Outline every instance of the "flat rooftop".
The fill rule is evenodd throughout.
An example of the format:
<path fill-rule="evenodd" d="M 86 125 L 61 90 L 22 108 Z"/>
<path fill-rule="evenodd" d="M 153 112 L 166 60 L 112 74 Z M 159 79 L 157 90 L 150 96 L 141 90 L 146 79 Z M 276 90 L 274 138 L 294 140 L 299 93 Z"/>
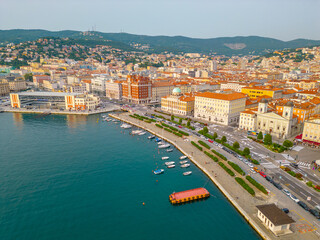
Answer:
<path fill-rule="evenodd" d="M 58 97 L 73 96 L 77 96 L 83 94 L 81 93 L 75 93 L 59 92 L 43 92 L 37 91 L 39 92 L 19 92 L 14 94 L 18 94 L 20 96 L 35 96 L 52 97 Z"/>
<path fill-rule="evenodd" d="M 204 188 L 195 188 L 197 189 L 193 189 L 180 192 L 174 193 L 171 195 L 173 200 L 178 200 L 193 197 L 195 196 L 209 194 L 209 192 Z"/>

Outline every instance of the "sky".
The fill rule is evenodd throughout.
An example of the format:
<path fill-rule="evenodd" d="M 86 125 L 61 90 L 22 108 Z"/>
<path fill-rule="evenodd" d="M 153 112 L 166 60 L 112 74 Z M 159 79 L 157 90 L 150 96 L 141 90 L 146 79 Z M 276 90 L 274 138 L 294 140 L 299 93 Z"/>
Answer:
<path fill-rule="evenodd" d="M 320 19 L 319 14 L 320 0 L 157 0 L 35 0 L 0 0 L 0 29 L 43 29 L 56 31 L 61 30 L 76 30 L 85 31 L 95 26 L 96 30 L 102 32 L 125 32 L 134 34 L 175 36 L 180 35 L 198 38 L 230 37 L 235 36 L 259 36 L 275 38 L 286 41 L 301 38 L 320 40 Z"/>

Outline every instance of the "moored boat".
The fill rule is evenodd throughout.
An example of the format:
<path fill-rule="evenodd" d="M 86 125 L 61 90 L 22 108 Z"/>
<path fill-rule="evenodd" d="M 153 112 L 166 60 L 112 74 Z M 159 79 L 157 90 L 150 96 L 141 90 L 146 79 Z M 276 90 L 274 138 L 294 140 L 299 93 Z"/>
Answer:
<path fill-rule="evenodd" d="M 165 160 L 166 160 L 170 158 L 167 156 L 165 156 L 160 159 Z"/>
<path fill-rule="evenodd" d="M 142 132 L 142 130 L 132 130 L 131 133 L 133 135 L 138 134 Z"/>
<path fill-rule="evenodd" d="M 183 172 L 184 177 L 185 176 L 193 174 L 192 173 L 192 171 L 186 171 L 188 172 Z"/>
<path fill-rule="evenodd" d="M 180 161 L 180 164 L 185 164 L 189 162 L 186 160 L 182 161 Z"/>
<path fill-rule="evenodd" d="M 155 141 L 157 142 L 161 142 L 163 140 L 160 138 L 156 138 Z"/>
<path fill-rule="evenodd" d="M 132 127 L 131 125 L 125 123 L 123 124 L 119 127 L 126 129 L 128 129 Z"/>
<path fill-rule="evenodd" d="M 145 133 L 147 132 L 143 132 L 143 131 L 137 134 L 140 136 L 147 134 Z"/>
<path fill-rule="evenodd" d="M 154 174 L 156 174 L 156 175 L 164 173 L 164 169 L 156 169 L 158 170 L 154 170 Z"/>
<path fill-rule="evenodd" d="M 173 161 L 169 161 L 171 162 L 165 162 L 166 167 L 167 166 L 175 164 L 175 162 Z"/>
<path fill-rule="evenodd" d="M 172 150 L 174 149 L 168 149 L 165 151 L 170 152 L 174 151 Z"/>
<path fill-rule="evenodd" d="M 163 149 L 161 148 L 166 148 L 170 147 L 170 144 L 162 144 L 157 147 L 160 148 Z"/>
<path fill-rule="evenodd" d="M 148 136 L 148 139 L 152 139 L 155 138 L 155 135 L 152 135 Z"/>
<path fill-rule="evenodd" d="M 168 165 L 167 168 L 174 168 L 175 166 L 173 163 L 172 165 Z"/>
<path fill-rule="evenodd" d="M 184 155 L 179 158 L 182 160 L 187 158 L 188 157 Z"/>
<path fill-rule="evenodd" d="M 158 141 L 158 145 L 162 145 L 164 144 L 160 141 L 159 143 Z"/>
<path fill-rule="evenodd" d="M 191 165 L 187 163 L 182 165 L 181 164 L 181 168 L 186 168 L 190 166 Z"/>

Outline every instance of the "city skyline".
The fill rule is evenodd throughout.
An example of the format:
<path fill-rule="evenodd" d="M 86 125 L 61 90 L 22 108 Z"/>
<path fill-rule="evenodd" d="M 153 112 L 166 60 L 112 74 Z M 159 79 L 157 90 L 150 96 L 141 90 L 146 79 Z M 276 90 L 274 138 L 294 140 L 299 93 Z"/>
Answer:
<path fill-rule="evenodd" d="M 238 1 L 233 0 L 221 1 L 211 1 L 201 0 L 196 2 L 179 0 L 169 1 L 165 0 L 160 3 L 151 3 L 145 0 L 133 1 L 110 1 L 94 0 L 89 2 L 81 0 L 55 1 L 54 3 L 46 1 L 32 0 L 27 2 L 19 0 L 8 1 L 4 0 L 2 4 L 6 10 L 0 17 L 0 29 L 43 29 L 55 31 L 64 30 L 73 30 L 86 31 L 93 28 L 101 32 L 125 32 L 129 33 L 156 36 L 160 35 L 175 36 L 180 35 L 195 38 L 208 38 L 242 36 L 260 36 L 274 38 L 286 41 L 301 38 L 320 40 L 320 33 L 313 29 L 320 29 L 320 23 L 317 19 L 317 10 L 320 6 L 320 2 L 314 0 L 302 1 L 298 0 L 268 1 L 263 0 L 259 1 L 250 0 Z"/>

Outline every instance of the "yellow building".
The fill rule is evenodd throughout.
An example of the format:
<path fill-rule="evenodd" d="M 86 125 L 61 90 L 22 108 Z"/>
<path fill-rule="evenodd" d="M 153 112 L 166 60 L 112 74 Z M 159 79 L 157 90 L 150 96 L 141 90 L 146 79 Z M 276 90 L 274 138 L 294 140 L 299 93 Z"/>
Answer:
<path fill-rule="evenodd" d="M 206 92 L 200 93 L 195 97 L 195 112 L 194 117 L 212 122 L 219 123 L 225 125 L 238 125 L 240 116 L 240 112 L 245 110 L 246 99 L 246 95 L 239 93 L 217 93 Z"/>
<path fill-rule="evenodd" d="M 303 131 L 302 138 L 304 141 L 308 141 L 315 142 L 320 144 L 320 115 L 315 115 L 314 117 L 309 120 L 304 122 L 304 127 Z"/>
<path fill-rule="evenodd" d="M 257 116 L 255 111 L 251 110 L 247 110 L 240 113 L 240 115 L 239 128 L 242 129 L 249 131 L 255 131 L 256 129 L 256 122 Z"/>
<path fill-rule="evenodd" d="M 174 88 L 172 92 L 172 95 L 164 97 L 161 98 L 161 110 L 172 114 L 177 114 L 187 116 L 193 116 L 194 111 L 194 107 L 195 97 L 194 93 L 185 93 L 184 96 L 179 88 Z"/>
<path fill-rule="evenodd" d="M 258 97 L 264 96 L 268 96 L 274 99 L 277 99 L 282 97 L 282 91 L 284 90 L 277 88 L 273 88 L 270 86 L 254 86 L 250 85 L 249 87 L 243 87 L 241 90 L 242 93 L 247 94 L 250 98 L 254 99 Z"/>

